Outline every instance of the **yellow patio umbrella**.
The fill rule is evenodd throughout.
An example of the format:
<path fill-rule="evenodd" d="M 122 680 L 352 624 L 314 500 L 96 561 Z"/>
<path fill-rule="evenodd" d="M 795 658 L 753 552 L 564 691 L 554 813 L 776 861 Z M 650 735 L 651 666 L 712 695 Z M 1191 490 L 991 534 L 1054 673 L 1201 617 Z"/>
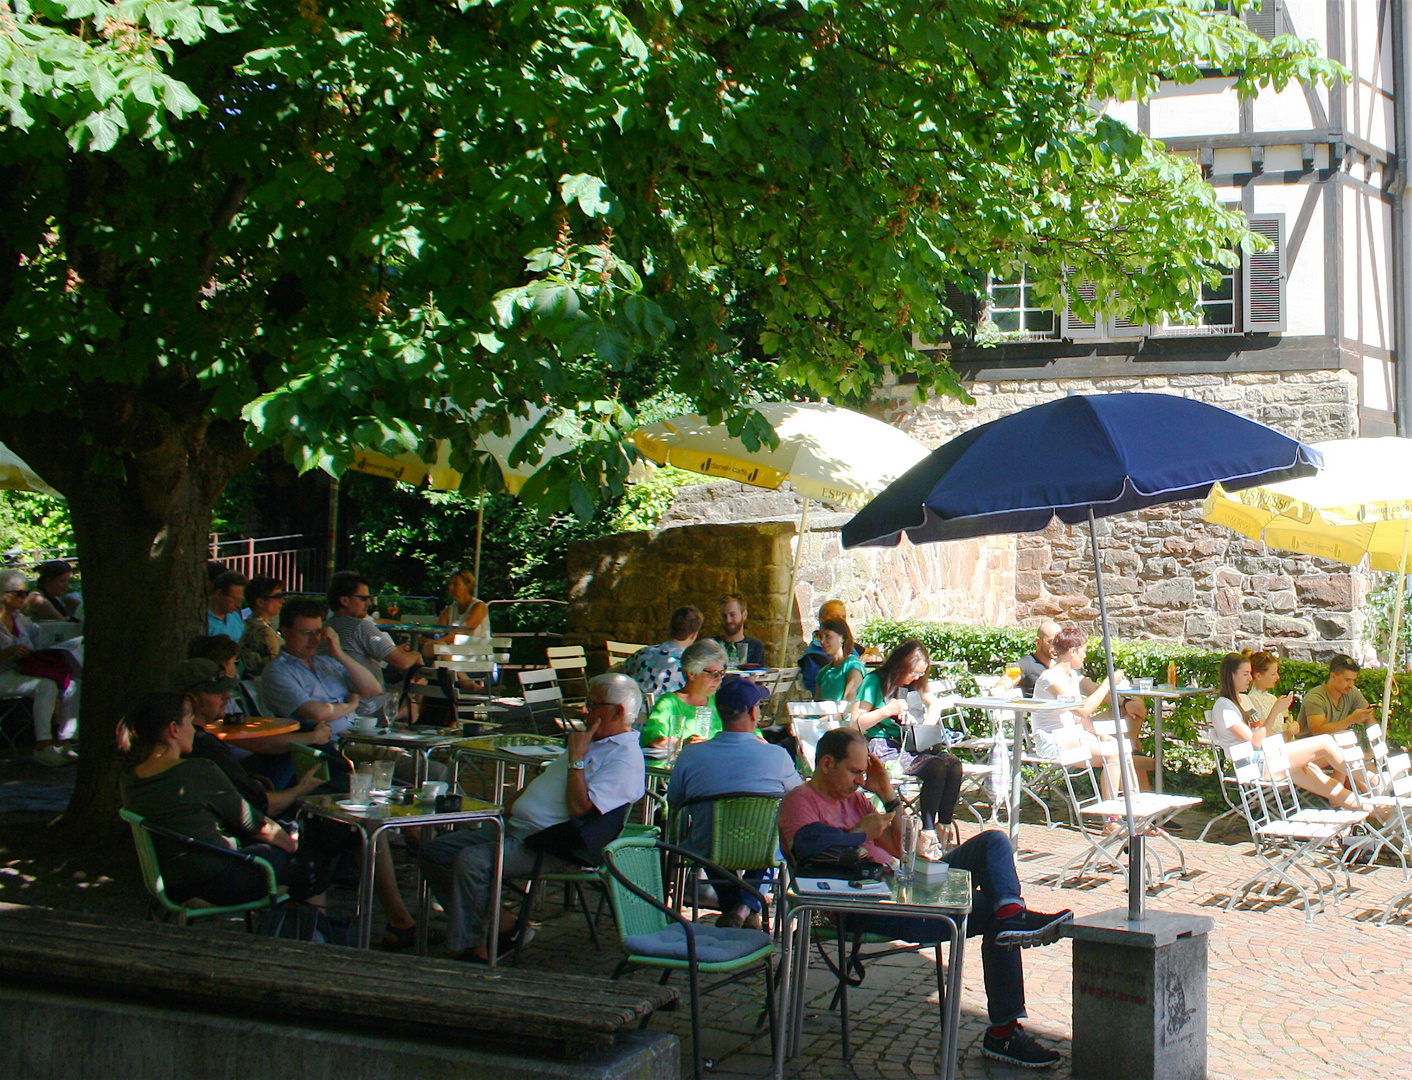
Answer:
<path fill-rule="evenodd" d="M 513 466 L 509 464 L 520 441 L 548 413 L 544 407 L 529 405 L 527 417 L 511 417 L 509 431 L 505 436 L 489 433 L 478 435 L 474 444 L 476 450 L 491 456 L 499 467 L 506 490 L 515 496 L 548 459 L 564 454 L 573 448 L 573 443 L 556 435 L 548 434 L 538 455 Z M 438 490 L 459 490 L 463 475 L 450 466 L 451 439 L 440 439 L 435 442 L 435 458 L 430 461 L 411 451 L 392 457 L 365 450 L 358 450 L 350 467 L 354 470 L 416 485 L 425 481 L 430 488 Z M 479 499 L 473 572 L 478 580 L 482 532 L 482 505 Z M 486 405 L 481 401 L 470 414 L 476 416 Z"/>
<path fill-rule="evenodd" d="M 1312 476 L 1230 492 L 1216 485 L 1204 503 L 1203 517 L 1275 548 L 1316 556 L 1355 566 L 1366 558 L 1370 569 L 1397 572 L 1399 579 L 1383 704 L 1383 720 L 1387 722 L 1396 646 L 1403 612 L 1403 586 L 1409 563 L 1409 542 L 1412 538 L 1412 438 L 1384 437 L 1338 440 L 1310 444 L 1324 455 L 1324 469 Z"/>
<path fill-rule="evenodd" d="M 4 444 L 0 442 L 0 489 L 26 491 L 62 497 L 60 493 L 51 487 L 24 461 Z"/>
<path fill-rule="evenodd" d="M 778 446 L 750 450 L 722 424 L 711 424 L 703 415 L 687 414 L 639 428 L 632 434 L 637 451 L 654 462 L 767 489 L 779 489 L 787 480 L 804 499 L 788 597 L 793 602 L 811 498 L 857 510 L 928 454 L 928 448 L 899 429 L 861 413 L 827 403 L 805 402 L 759 402 L 745 406 L 760 413 L 778 435 Z M 781 665 L 787 652 L 790 620 L 787 613 L 780 646 Z"/>

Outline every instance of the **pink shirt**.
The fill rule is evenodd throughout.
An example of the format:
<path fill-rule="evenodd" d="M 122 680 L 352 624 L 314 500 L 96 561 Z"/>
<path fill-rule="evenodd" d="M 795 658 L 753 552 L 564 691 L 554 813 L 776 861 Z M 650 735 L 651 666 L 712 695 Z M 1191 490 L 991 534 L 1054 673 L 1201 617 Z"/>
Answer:
<path fill-rule="evenodd" d="M 867 815 L 876 811 L 868 794 L 860 790 L 841 800 L 832 799 L 820 794 L 811 783 L 804 783 L 786 794 L 781 803 L 779 813 L 779 830 L 781 841 L 786 847 L 792 847 L 793 836 L 805 825 L 820 822 L 847 832 L 857 832 L 856 826 Z M 873 841 L 866 841 L 864 845 L 870 857 L 886 866 L 892 864 L 893 856 Z"/>

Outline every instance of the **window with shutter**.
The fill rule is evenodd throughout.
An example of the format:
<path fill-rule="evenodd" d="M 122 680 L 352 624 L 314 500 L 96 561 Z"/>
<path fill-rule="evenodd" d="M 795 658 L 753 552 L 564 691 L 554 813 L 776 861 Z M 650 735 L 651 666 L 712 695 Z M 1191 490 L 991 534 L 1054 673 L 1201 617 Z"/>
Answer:
<path fill-rule="evenodd" d="M 1264 0 L 1258 8 L 1244 12 L 1244 20 L 1251 32 L 1267 42 L 1272 40 L 1282 32 L 1279 16 L 1282 5 L 1280 0 Z"/>
<path fill-rule="evenodd" d="M 1243 315 L 1241 328 L 1246 332 L 1284 332 L 1286 320 L 1285 214 L 1251 216 L 1247 223 L 1250 230 L 1271 243 L 1269 250 L 1245 254 L 1242 264 Z"/>
<path fill-rule="evenodd" d="M 985 317 L 1006 341 L 1054 339 L 1056 316 L 1038 297 L 1030 277 L 1031 271 L 1025 266 L 1018 273 L 999 279 L 992 279 L 987 288 L 988 305 Z"/>
<path fill-rule="evenodd" d="M 1083 320 L 1074 313 L 1071 304 L 1066 301 L 1065 308 L 1062 314 L 1060 334 L 1064 338 L 1075 340 L 1086 339 L 1097 339 L 1105 336 L 1107 328 L 1106 321 Z M 1096 299 L 1096 288 L 1087 282 L 1065 287 L 1066 298 L 1071 291 L 1088 304 L 1092 304 Z"/>

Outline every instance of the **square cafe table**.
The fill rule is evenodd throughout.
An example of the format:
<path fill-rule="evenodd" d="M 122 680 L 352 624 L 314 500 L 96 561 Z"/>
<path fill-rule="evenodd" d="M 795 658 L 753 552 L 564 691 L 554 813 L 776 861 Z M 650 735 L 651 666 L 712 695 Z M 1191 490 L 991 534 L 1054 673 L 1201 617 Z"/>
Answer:
<path fill-rule="evenodd" d="M 425 826 L 443 826 L 475 822 L 488 823 L 495 829 L 497 836 L 492 884 L 491 913 L 499 913 L 502 899 L 502 884 L 504 825 L 501 807 L 477 799 L 463 798 L 463 810 L 437 813 L 430 802 L 405 805 L 377 803 L 368 811 L 349 810 L 339 805 L 347 797 L 332 795 L 311 795 L 299 799 L 300 806 L 307 812 L 359 828 L 362 841 L 362 864 L 360 870 L 358 897 L 358 918 L 353 946 L 364 950 L 370 947 L 377 840 L 385 831 Z M 488 966 L 494 968 L 497 961 L 497 934 L 487 934 Z M 425 909 L 419 923 L 419 935 L 425 932 Z M 492 917 L 489 926 L 499 925 Z M 423 887 L 419 878 L 419 893 Z"/>
<path fill-rule="evenodd" d="M 928 881 L 920 874 L 905 884 L 889 875 L 890 897 L 871 896 L 854 889 L 845 881 L 829 882 L 829 892 L 805 891 L 792 879 L 781 913 L 782 956 L 778 990 L 782 1026 L 775 1044 L 774 1080 L 783 1080 L 785 1058 L 797 1056 L 800 1050 L 813 917 L 816 912 L 832 915 L 886 915 L 933 919 L 951 928 L 949 942 L 935 944 L 941 1037 L 939 1055 L 942 1080 L 954 1080 L 956 1070 L 965 938 L 972 897 L 970 872 L 951 867 L 945 877 Z"/>
<path fill-rule="evenodd" d="M 431 753 L 437 749 L 455 745 L 464 739 L 459 730 L 448 733 L 431 729 L 419 731 L 387 727 L 368 732 L 350 729 L 341 736 L 342 741 L 370 745 L 396 748 L 410 753 L 414 761 L 413 786 L 420 787 L 426 776 L 427 766 Z"/>
<path fill-rule="evenodd" d="M 1057 699 L 1009 698 L 986 696 L 971 698 L 958 698 L 955 704 L 960 707 L 982 710 L 988 714 L 992 724 L 994 740 L 1003 738 L 1003 723 L 1001 714 L 1008 711 L 1014 713 L 1013 732 L 1010 757 L 1010 783 L 1006 804 L 1009 838 L 1018 850 L 1019 813 L 1022 781 L 1021 769 L 1024 736 L 1028 716 L 1033 713 L 1049 713 L 1069 710 L 1075 707 L 1075 702 L 1064 702 Z"/>
<path fill-rule="evenodd" d="M 1164 702 L 1181 700 L 1189 697 L 1213 695 L 1217 692 L 1213 688 L 1185 687 L 1166 684 L 1147 689 L 1140 689 L 1131 686 L 1118 692 L 1119 697 L 1133 697 L 1152 698 L 1154 706 L 1152 716 L 1154 739 L 1154 757 L 1155 765 L 1153 783 L 1154 793 L 1163 793 L 1163 746 Z"/>

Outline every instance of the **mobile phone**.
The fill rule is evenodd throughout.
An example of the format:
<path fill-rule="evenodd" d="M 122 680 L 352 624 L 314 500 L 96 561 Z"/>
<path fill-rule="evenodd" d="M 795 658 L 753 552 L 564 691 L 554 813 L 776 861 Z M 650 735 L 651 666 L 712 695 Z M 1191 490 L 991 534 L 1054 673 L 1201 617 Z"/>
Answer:
<path fill-rule="evenodd" d="M 850 888 L 859 889 L 864 888 L 867 883 L 861 880 L 853 880 L 849 882 Z"/>

